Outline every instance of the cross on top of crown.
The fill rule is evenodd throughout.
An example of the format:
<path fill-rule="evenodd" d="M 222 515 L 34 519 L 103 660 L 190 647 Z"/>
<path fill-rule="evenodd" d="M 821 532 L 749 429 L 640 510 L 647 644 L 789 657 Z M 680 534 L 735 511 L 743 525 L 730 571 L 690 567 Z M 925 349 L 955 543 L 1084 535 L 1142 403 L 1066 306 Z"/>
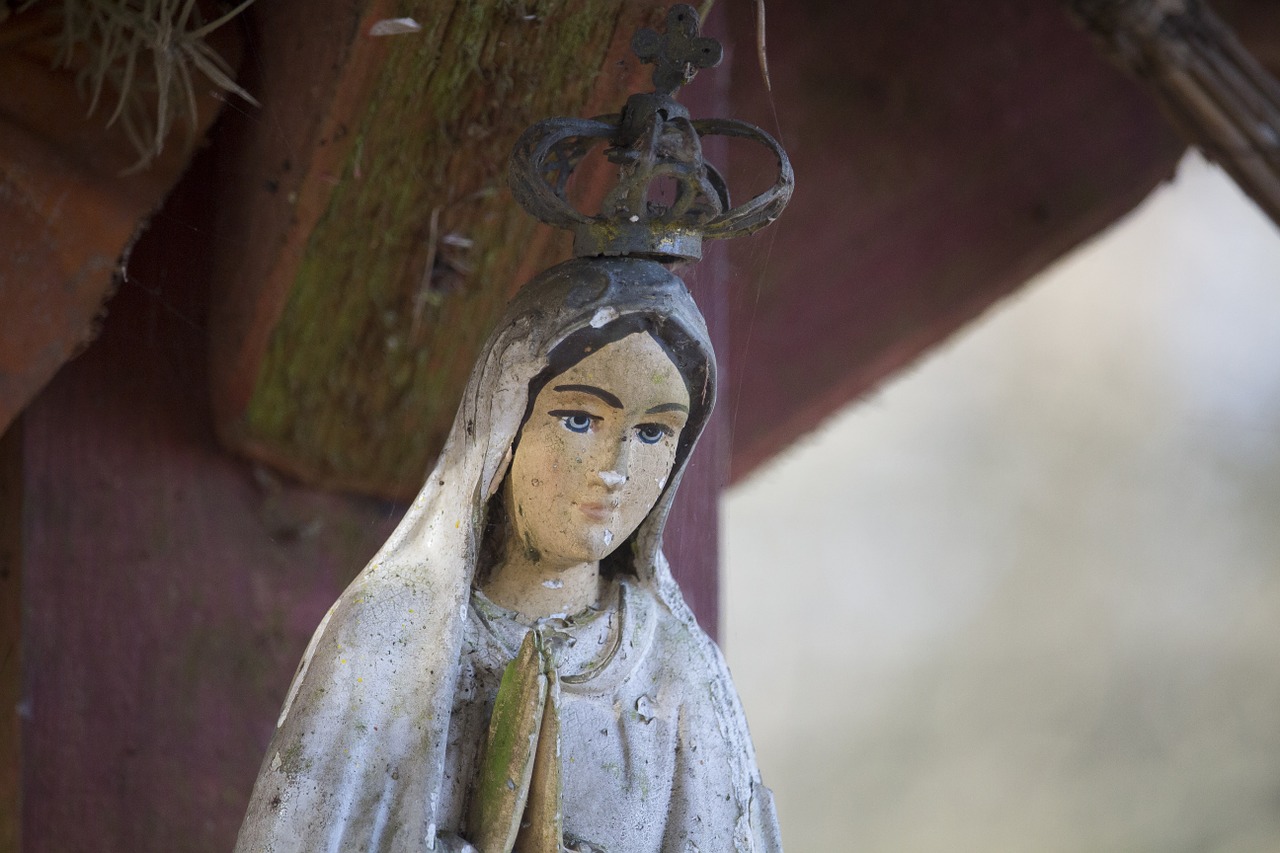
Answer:
<path fill-rule="evenodd" d="M 698 70 L 717 66 L 722 59 L 723 51 L 719 42 L 712 38 L 698 36 L 700 20 L 696 11 L 688 5 L 675 5 L 668 11 L 666 33 L 662 35 L 651 29 L 640 29 L 632 39 L 632 49 L 643 62 L 654 64 L 653 82 L 656 92 L 670 96 L 680 87 L 690 82 Z"/>

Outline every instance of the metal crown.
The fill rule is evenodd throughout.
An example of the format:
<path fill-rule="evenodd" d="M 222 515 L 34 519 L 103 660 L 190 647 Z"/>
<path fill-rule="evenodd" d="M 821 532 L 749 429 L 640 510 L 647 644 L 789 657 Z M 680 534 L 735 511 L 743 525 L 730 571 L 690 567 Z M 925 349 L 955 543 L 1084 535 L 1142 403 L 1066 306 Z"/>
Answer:
<path fill-rule="evenodd" d="M 574 256 L 634 256 L 667 262 L 700 259 L 702 239 L 722 239 L 750 234 L 775 220 L 789 201 L 794 185 L 793 171 L 785 151 L 769 134 L 749 123 L 728 119 L 690 119 L 687 109 L 676 101 L 673 94 L 701 69 L 719 65 L 723 47 L 713 38 L 698 36 L 699 16 L 690 6 L 677 4 L 668 11 L 665 35 L 643 28 L 633 38 L 631 48 L 643 62 L 654 64 L 654 92 L 631 95 L 621 113 L 589 119 L 553 118 L 532 125 L 519 137 L 510 159 L 509 182 L 515 197 L 531 214 L 554 226 L 574 231 Z M 726 184 L 719 171 L 703 160 L 701 140 L 709 135 L 752 139 L 770 150 L 778 161 L 778 178 L 772 187 L 743 205 L 732 209 Z M 584 155 L 600 143 L 607 143 L 606 157 L 619 168 L 617 185 L 605 196 L 600 215 L 590 216 L 577 210 L 566 196 L 567 182 Z M 674 184 L 674 198 L 665 204 L 651 199 L 662 184 Z"/>

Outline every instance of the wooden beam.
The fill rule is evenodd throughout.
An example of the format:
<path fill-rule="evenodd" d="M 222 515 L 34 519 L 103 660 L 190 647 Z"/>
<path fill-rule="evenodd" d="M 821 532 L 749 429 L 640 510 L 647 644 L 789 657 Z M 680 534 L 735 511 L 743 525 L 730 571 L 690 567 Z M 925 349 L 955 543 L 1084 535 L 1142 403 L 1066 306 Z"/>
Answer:
<path fill-rule="evenodd" d="M 1104 61 L 1056 3 L 1039 0 L 999 0 L 977 6 L 964 0 L 939 0 L 929 5 L 801 2 L 768 19 L 773 94 L 764 91 L 754 50 L 751 18 L 736 18 L 733 112 L 778 133 L 792 153 L 798 188 L 788 212 L 769 230 L 731 246 L 737 275 L 731 298 L 732 477 L 738 480 L 846 404 L 874 388 L 1018 287 L 1056 257 L 1109 225 L 1170 176 L 1185 147 L 1143 89 Z M 746 164 L 736 177 L 761 186 L 768 164 Z"/>
<path fill-rule="evenodd" d="M 87 116 L 88 104 L 76 78 L 85 60 L 78 53 L 70 67 L 54 65 L 53 41 L 59 22 L 47 11 L 57 4 L 39 3 L 22 12 L 0 11 L 0 127 L 0 333 L 0 431 L 5 428 L 63 364 L 95 337 L 101 312 L 132 245 L 150 217 L 179 178 L 222 105 L 222 99 L 200 85 L 197 96 L 198 112 L 194 129 L 181 128 L 146 170 L 127 172 L 139 156 L 119 123 L 107 127 L 108 108 Z M 235 65 L 240 52 L 236 28 L 224 27 L 213 32 L 209 42 Z"/>
<path fill-rule="evenodd" d="M 637 63 L 618 65 L 634 29 L 662 12 L 654 3 L 558 2 L 538 4 L 536 14 L 507 2 L 415 2 L 395 5 L 395 16 L 413 17 L 422 27 L 417 33 L 381 38 L 369 36 L 372 24 L 393 12 L 386 2 L 330 2 L 323 14 L 310 1 L 284 0 L 258 7 L 257 70 L 245 79 L 262 101 L 262 111 L 230 122 L 218 144 L 227 167 L 218 206 L 223 213 L 213 260 L 212 381 L 219 432 L 229 446 L 311 483 L 400 498 L 413 495 L 448 430 L 476 351 L 506 301 L 523 280 L 563 256 L 566 243 L 538 229 L 506 191 L 505 162 L 516 137 L 529 123 L 546 117 L 614 111 L 621 104 Z"/>

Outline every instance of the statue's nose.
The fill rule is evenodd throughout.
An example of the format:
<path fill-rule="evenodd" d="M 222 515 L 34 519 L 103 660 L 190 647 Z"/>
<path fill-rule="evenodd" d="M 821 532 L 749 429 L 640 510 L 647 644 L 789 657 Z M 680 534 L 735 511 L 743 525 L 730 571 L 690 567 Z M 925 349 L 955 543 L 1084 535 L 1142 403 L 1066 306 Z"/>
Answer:
<path fill-rule="evenodd" d="M 627 476 L 616 471 L 603 470 L 598 473 L 602 481 L 611 488 L 615 488 L 626 482 Z"/>

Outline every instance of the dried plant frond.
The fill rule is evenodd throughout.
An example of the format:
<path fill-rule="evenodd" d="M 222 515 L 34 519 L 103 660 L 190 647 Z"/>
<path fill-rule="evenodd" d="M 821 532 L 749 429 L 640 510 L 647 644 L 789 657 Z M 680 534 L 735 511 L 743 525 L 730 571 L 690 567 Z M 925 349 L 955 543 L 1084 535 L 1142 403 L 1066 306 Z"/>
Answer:
<path fill-rule="evenodd" d="M 191 134 L 198 125 L 197 74 L 202 76 L 219 91 L 236 95 L 257 106 L 256 100 L 234 81 L 231 66 L 205 41 L 209 35 L 244 11 L 255 0 L 244 0 L 209 22 L 204 21 L 197 0 L 61 0 L 59 9 L 50 11 L 61 17 L 61 33 L 54 66 L 67 68 L 80 64 L 76 83 L 89 103 L 88 114 L 93 115 L 107 98 L 115 97 L 106 125 L 119 125 L 140 158 L 127 172 L 134 172 L 146 167 L 160 154 L 176 123 L 185 120 Z M 43 1 L 28 0 L 27 7 Z"/>

